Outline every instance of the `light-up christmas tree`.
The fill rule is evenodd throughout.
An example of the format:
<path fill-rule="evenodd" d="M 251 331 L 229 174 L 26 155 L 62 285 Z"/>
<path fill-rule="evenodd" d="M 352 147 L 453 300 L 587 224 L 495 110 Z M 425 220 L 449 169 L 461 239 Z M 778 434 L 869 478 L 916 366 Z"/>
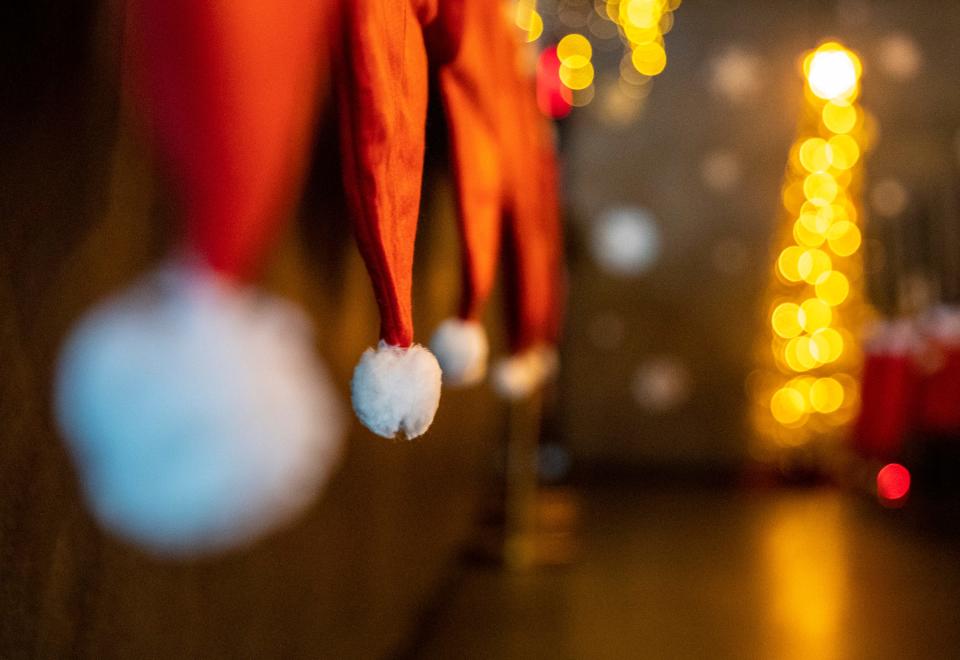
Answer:
<path fill-rule="evenodd" d="M 782 195 L 781 223 L 778 230 L 770 282 L 764 304 L 764 327 L 756 350 L 757 368 L 750 376 L 751 418 L 758 441 L 755 454 L 767 461 L 798 456 L 824 456 L 823 450 L 835 447 L 858 408 L 857 375 L 861 364 L 858 333 L 870 311 L 863 298 L 862 237 L 863 209 L 860 198 L 864 175 L 862 155 L 868 140 L 863 109 L 859 105 L 861 66 L 858 56 L 837 42 L 828 42 L 806 55 L 802 63 L 805 80 L 804 106 L 795 143 L 791 149 Z"/>

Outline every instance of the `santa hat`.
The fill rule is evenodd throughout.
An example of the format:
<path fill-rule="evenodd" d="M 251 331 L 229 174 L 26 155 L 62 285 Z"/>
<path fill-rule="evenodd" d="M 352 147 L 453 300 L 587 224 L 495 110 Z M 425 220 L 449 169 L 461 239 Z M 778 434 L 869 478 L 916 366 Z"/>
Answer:
<path fill-rule="evenodd" d="M 461 268 L 462 293 L 457 315 L 442 322 L 431 339 L 431 346 L 442 367 L 444 384 L 457 387 L 475 384 L 485 378 L 489 348 L 487 336 L 480 319 L 496 278 L 505 186 L 501 126 L 519 119 L 510 112 L 512 106 L 502 92 L 499 64 L 510 59 L 516 49 L 502 5 L 486 0 L 465 0 L 447 5 L 461 8 L 460 44 L 455 58 L 440 68 L 437 77 L 447 121 L 462 255 Z"/>
<path fill-rule="evenodd" d="M 554 375 L 558 365 L 556 347 L 559 339 L 563 297 L 562 240 L 560 221 L 556 152 L 551 124 L 538 110 L 532 81 L 514 68 L 515 107 L 519 121 L 505 143 L 511 147 L 507 157 L 513 163 L 507 184 L 505 251 L 507 270 L 508 325 L 511 355 L 499 361 L 493 374 L 495 388 L 504 398 L 517 399 L 525 397 Z"/>
<path fill-rule="evenodd" d="M 855 449 L 865 457 L 884 459 L 896 458 L 915 422 L 915 410 L 919 378 L 915 358 L 920 346 L 920 339 L 912 322 L 909 318 L 877 322 L 864 346 L 864 365 L 861 377 L 861 405 L 853 436 Z"/>
<path fill-rule="evenodd" d="M 342 154 L 344 188 L 358 246 L 372 283 L 381 319 L 379 346 L 365 350 L 355 370 L 351 385 L 353 407 L 362 424 L 380 436 L 414 438 L 424 433 L 432 423 L 440 398 L 441 370 L 432 352 L 414 342 L 411 293 L 414 244 L 418 219 L 425 143 L 428 73 L 424 28 L 438 17 L 435 4 L 410 0 L 355 0 L 343 3 L 342 47 L 337 49 L 336 91 Z"/>
<path fill-rule="evenodd" d="M 314 359 L 308 321 L 295 308 L 250 289 L 248 279 L 260 266 L 302 172 L 317 83 L 317 50 L 329 22 L 327 3 L 303 0 L 285 3 L 283 9 L 255 0 L 210 3 L 191 0 L 136 0 L 128 4 L 126 78 L 162 170 L 170 183 L 186 226 L 181 253 L 138 284 L 98 306 L 83 319 L 67 341 L 59 368 L 56 402 L 58 418 L 78 465 L 88 501 L 105 527 L 158 553 L 193 554 L 245 543 L 284 522 L 307 505 L 337 462 L 343 427 L 339 406 L 326 374 Z"/>
<path fill-rule="evenodd" d="M 444 383 L 456 386 L 474 384 L 485 376 L 489 342 L 479 320 L 494 284 L 503 222 L 508 226 L 508 261 L 513 265 L 507 285 L 511 298 L 510 325 L 512 357 L 501 362 L 493 376 L 496 388 L 508 397 L 523 397 L 554 370 L 559 308 L 559 234 L 555 153 L 547 122 L 538 112 L 532 82 L 523 70 L 523 55 L 517 31 L 500 4 L 481 0 L 465 0 L 459 4 L 462 9 L 462 35 L 457 56 L 439 70 L 438 78 L 449 130 L 462 254 L 462 294 L 457 316 L 443 321 L 430 342 L 442 366 Z"/>
<path fill-rule="evenodd" d="M 960 309 L 946 305 L 937 305 L 928 312 L 922 322 L 922 330 L 927 340 L 920 366 L 923 375 L 919 389 L 917 410 L 918 426 L 921 431 L 933 434 L 960 434 Z"/>

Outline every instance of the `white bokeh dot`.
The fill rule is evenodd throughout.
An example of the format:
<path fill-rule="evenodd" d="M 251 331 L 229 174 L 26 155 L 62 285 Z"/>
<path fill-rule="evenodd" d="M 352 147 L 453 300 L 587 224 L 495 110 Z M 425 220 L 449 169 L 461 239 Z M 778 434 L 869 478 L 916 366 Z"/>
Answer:
<path fill-rule="evenodd" d="M 761 62 L 759 57 L 737 46 L 730 46 L 719 54 L 713 57 L 710 63 L 710 83 L 712 91 L 718 96 L 731 103 L 738 104 L 748 102 L 759 94 L 761 87 L 761 78 L 760 74 Z"/>
<path fill-rule="evenodd" d="M 734 191 L 739 185 L 741 178 L 741 165 L 739 157 L 734 152 L 727 150 L 717 150 L 706 155 L 701 162 L 701 176 L 706 186 L 715 192 L 722 193 L 729 193 Z"/>
<path fill-rule="evenodd" d="M 682 361 L 675 357 L 667 355 L 658 355 L 645 360 L 636 370 L 631 387 L 633 398 L 640 407 L 650 413 L 664 413 L 678 408 L 688 401 L 691 388 L 691 377 L 688 369 Z"/>
<path fill-rule="evenodd" d="M 871 207 L 876 214 L 883 217 L 891 218 L 900 215 L 906 208 L 909 201 L 909 193 L 902 183 L 895 179 L 887 178 L 879 181 L 871 188 L 869 196 Z"/>
<path fill-rule="evenodd" d="M 644 209 L 629 207 L 616 207 L 603 212 L 592 225 L 591 246 L 594 258 L 599 267 L 608 274 L 616 276 L 627 277 L 640 275 L 649 271 L 659 259 L 661 248 L 660 230 L 652 214 Z"/>
<path fill-rule="evenodd" d="M 881 69 L 890 77 L 901 80 L 911 79 L 917 75 L 922 65 L 923 58 L 919 47 L 914 39 L 905 33 L 897 32 L 884 37 L 878 45 L 877 58 Z"/>

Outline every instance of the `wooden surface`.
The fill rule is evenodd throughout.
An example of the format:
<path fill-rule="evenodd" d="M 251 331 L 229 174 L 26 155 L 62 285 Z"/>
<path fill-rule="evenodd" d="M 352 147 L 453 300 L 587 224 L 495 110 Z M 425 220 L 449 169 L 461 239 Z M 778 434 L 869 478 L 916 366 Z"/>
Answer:
<path fill-rule="evenodd" d="M 71 10 L 40 3 L 6 26 L 10 92 L 3 97 L 3 152 L 0 167 L 0 526 L 0 658 L 172 658 L 379 658 L 404 643 L 420 610 L 439 583 L 468 531 L 478 494 L 493 472 L 493 456 L 502 431 L 502 412 L 488 389 L 446 393 L 433 430 L 420 441 L 393 445 L 352 425 L 345 462 L 319 503 L 291 527 L 248 549 L 216 559 L 182 564 L 158 562 L 100 533 L 81 502 L 74 472 L 50 418 L 50 381 L 58 348 L 70 324 L 95 300 L 123 285 L 154 263 L 174 236 L 163 192 L 123 120 L 116 84 L 117 43 L 105 9 L 86 5 Z M 339 204 L 340 185 L 328 135 L 319 138 L 308 193 L 268 270 L 265 286 L 300 301 L 316 320 L 321 350 L 348 406 L 348 378 L 362 349 L 375 341 L 378 324 L 370 287 Z M 455 307 L 459 268 L 448 189 L 434 185 L 419 241 L 415 289 L 416 319 L 420 341 Z"/>

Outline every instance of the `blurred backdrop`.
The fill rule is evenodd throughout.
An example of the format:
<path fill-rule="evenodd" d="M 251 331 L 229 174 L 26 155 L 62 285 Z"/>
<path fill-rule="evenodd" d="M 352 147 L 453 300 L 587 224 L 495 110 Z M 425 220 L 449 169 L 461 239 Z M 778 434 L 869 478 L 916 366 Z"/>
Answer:
<path fill-rule="evenodd" d="M 890 648 L 922 657 L 955 657 L 960 585 L 950 524 L 957 512 L 953 474 L 938 475 L 947 508 L 877 511 L 875 475 L 883 463 L 911 459 L 906 450 L 856 457 L 849 444 L 855 409 L 812 459 L 792 444 L 765 439 L 751 413 L 752 374 L 767 366 L 778 257 L 791 230 L 783 194 L 809 112 L 802 62 L 811 49 L 833 38 L 860 57 L 863 152 L 851 191 L 861 218 L 863 269 L 850 277 L 866 293 L 861 322 L 918 313 L 936 301 L 960 303 L 960 85 L 960 4 L 949 0 L 685 0 L 660 24 L 665 65 L 639 57 L 649 74 L 640 73 L 603 0 L 539 0 L 536 17 L 518 15 L 542 69 L 563 64 L 554 46 L 572 32 L 589 38 L 590 80 L 571 79 L 578 90 L 542 89 L 544 109 L 555 115 L 563 168 L 569 295 L 559 375 L 532 412 L 499 402 L 489 387 L 446 393 L 431 434 L 414 444 L 384 444 L 354 425 L 344 465 L 320 502 L 293 526 L 249 548 L 218 559 L 179 564 L 159 561 L 103 534 L 83 508 L 74 472 L 48 413 L 54 359 L 67 329 L 84 308 L 148 268 L 171 242 L 163 182 L 150 170 L 118 89 L 119 41 L 111 4 L 39 2 L 4 9 L 0 242 L 0 654 L 5 657 L 516 657 L 647 657 L 637 645 L 644 639 L 651 657 L 787 657 L 891 657 Z M 376 308 L 345 220 L 331 147 L 336 139 L 325 116 L 318 127 L 311 175 L 301 205 L 266 276 L 268 285 L 303 304 L 317 323 L 338 388 L 346 394 L 354 357 L 375 340 Z M 569 493 L 552 511 L 579 567 L 566 573 L 513 575 L 463 568 L 462 550 L 501 544 L 511 437 L 541 413 L 539 480 Z M 431 328 L 456 308 L 458 256 L 442 114 L 433 106 L 428 125 L 428 160 L 414 291 L 417 326 Z M 847 494 L 747 489 L 800 475 L 807 481 L 840 483 Z M 499 299 L 487 315 L 495 350 L 501 349 Z M 849 355 L 864 353 L 857 333 Z"/>

